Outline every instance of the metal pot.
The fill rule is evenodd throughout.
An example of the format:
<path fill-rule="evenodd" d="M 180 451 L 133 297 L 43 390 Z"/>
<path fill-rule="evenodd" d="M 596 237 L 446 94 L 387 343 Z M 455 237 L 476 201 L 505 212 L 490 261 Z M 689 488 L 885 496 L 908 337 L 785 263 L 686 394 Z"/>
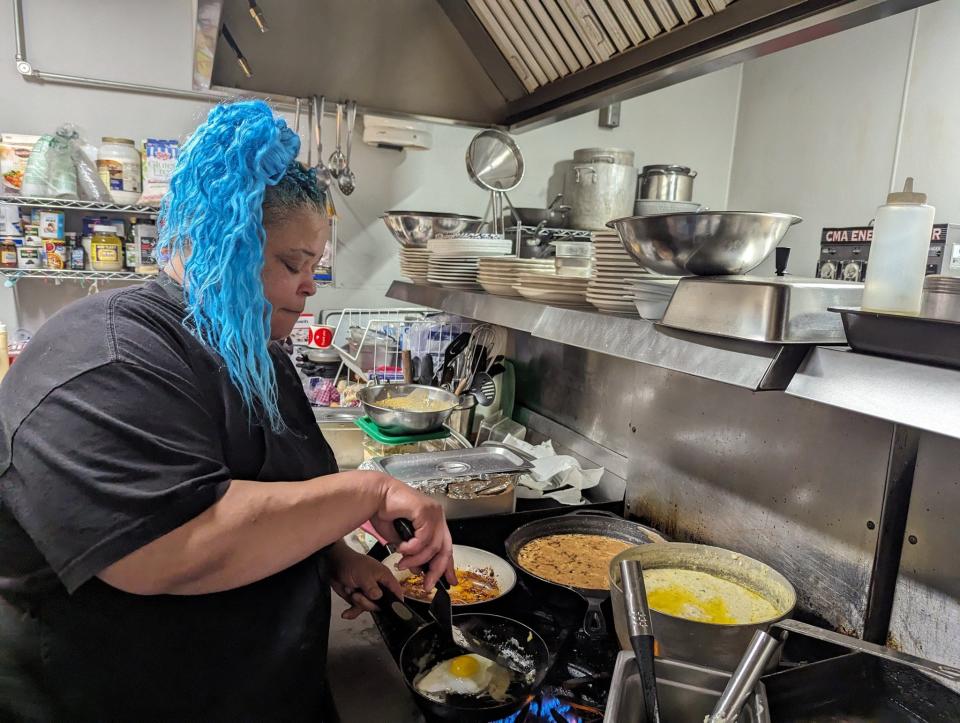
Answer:
<path fill-rule="evenodd" d="M 454 411 L 460 407 L 460 398 L 450 392 L 438 388 L 422 385 L 386 384 L 365 387 L 358 392 L 357 396 L 365 412 L 376 425 L 386 433 L 396 435 L 425 433 L 440 429 Z M 417 411 L 397 409 L 378 406 L 376 402 L 390 398 L 404 397 L 412 394 L 416 390 L 425 390 L 427 400 L 449 403 L 449 408 L 436 411 Z"/>
<path fill-rule="evenodd" d="M 649 165 L 643 167 L 639 179 L 637 198 L 644 199 L 670 201 L 692 201 L 693 183 L 697 173 L 688 167 L 677 165 Z"/>
<path fill-rule="evenodd" d="M 632 152 L 618 149 L 597 149 L 580 149 L 574 153 L 574 162 L 566 172 L 564 183 L 564 196 L 571 208 L 569 222 L 572 228 L 587 230 L 601 230 L 609 220 L 631 214 L 635 200 L 637 177 Z"/>
<path fill-rule="evenodd" d="M 734 671 L 756 630 L 766 630 L 775 623 L 791 616 L 796 604 L 796 591 L 786 578 L 768 565 L 739 553 L 712 546 L 686 543 L 664 543 L 656 545 L 642 545 L 620 553 L 611 562 L 609 568 L 611 595 L 617 637 L 623 650 L 632 650 L 626 623 L 626 614 L 619 567 L 622 559 L 637 559 L 645 569 L 672 568 L 699 570 L 736 582 L 766 598 L 784 613 L 763 623 L 737 625 L 722 625 L 694 621 L 651 610 L 651 621 L 661 657 L 698 664 L 726 671 Z M 774 656 L 767 670 L 775 669 L 780 656 Z"/>

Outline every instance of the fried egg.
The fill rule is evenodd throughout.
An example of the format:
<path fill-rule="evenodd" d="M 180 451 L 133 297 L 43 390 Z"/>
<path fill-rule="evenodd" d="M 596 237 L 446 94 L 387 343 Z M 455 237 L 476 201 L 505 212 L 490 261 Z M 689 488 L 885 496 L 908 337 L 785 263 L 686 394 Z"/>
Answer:
<path fill-rule="evenodd" d="M 471 653 L 440 662 L 428 671 L 415 685 L 417 690 L 434 699 L 443 694 L 455 694 L 477 696 L 485 694 L 498 701 L 505 701 L 507 690 L 510 684 L 510 672 L 491 660 Z"/>

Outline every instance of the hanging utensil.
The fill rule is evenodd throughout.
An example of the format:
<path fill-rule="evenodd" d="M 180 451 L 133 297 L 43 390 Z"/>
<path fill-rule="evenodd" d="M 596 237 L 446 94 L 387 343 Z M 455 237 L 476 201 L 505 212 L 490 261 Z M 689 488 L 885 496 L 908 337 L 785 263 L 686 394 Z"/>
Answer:
<path fill-rule="evenodd" d="M 434 378 L 434 360 L 432 355 L 428 353 L 428 354 L 420 359 L 420 374 L 417 382 L 422 385 L 432 385 Z"/>
<path fill-rule="evenodd" d="M 313 126 L 314 112 L 312 104 L 308 104 L 307 109 L 307 133 L 309 134 L 309 129 Z M 306 164 L 308 168 L 312 166 L 312 144 L 308 143 L 307 146 L 307 159 Z"/>
<path fill-rule="evenodd" d="M 357 110 L 357 105 L 355 101 L 349 101 L 347 105 L 346 136 L 346 155 L 344 161 L 344 166 L 340 174 L 339 181 L 339 185 L 341 192 L 345 195 L 351 195 L 355 189 L 356 178 L 354 173 L 350 167 L 350 163 L 352 147 L 352 139 Z"/>
<path fill-rule="evenodd" d="M 453 623 L 452 604 L 449 595 L 450 584 L 445 577 L 441 576 L 434 591 L 434 595 L 429 607 L 430 612 L 438 624 L 442 636 L 449 634 L 453 644 L 466 651 L 495 662 L 505 668 L 521 674 L 525 674 L 529 671 L 518 662 L 504 656 L 502 650 L 489 645 L 473 635 L 470 631 Z M 416 530 L 408 519 L 399 518 L 394 520 L 394 527 L 401 539 L 405 542 L 414 538 Z"/>
<path fill-rule="evenodd" d="M 323 156 L 322 136 L 321 134 L 323 117 L 325 109 L 325 97 L 321 96 L 319 99 L 315 94 L 312 98 L 312 106 L 314 121 L 313 126 L 314 140 L 316 145 L 318 162 L 315 169 L 318 186 L 321 191 L 325 193 L 333 182 L 333 178 L 329 169 L 324 163 Z"/>
<path fill-rule="evenodd" d="M 301 100 L 298 96 L 295 100 L 294 132 L 299 136 L 300 126 Z"/>
<path fill-rule="evenodd" d="M 460 377 L 454 390 L 454 394 L 460 395 L 470 386 L 476 373 L 486 368 L 486 362 L 488 351 L 494 343 L 496 338 L 496 332 L 494 326 L 487 324 L 481 324 L 473 328 L 470 341 L 463 354 L 467 364 Z"/>
<path fill-rule="evenodd" d="M 346 160 L 342 151 L 341 140 L 341 130 L 343 118 L 343 103 L 337 103 L 336 126 L 336 149 L 331 155 L 329 161 L 329 169 L 332 176 L 338 179 L 346 164 Z"/>
<path fill-rule="evenodd" d="M 452 366 L 457 357 L 465 350 L 470 341 L 471 336 L 470 332 L 465 331 L 457 335 L 447 346 L 444 351 L 444 357 L 440 369 L 435 378 L 437 385 L 451 382 L 452 380 L 454 371 Z"/>
<path fill-rule="evenodd" d="M 620 562 L 621 582 L 624 592 L 630 638 L 635 655 L 640 677 L 647 723 L 660 723 L 658 696 L 654 663 L 654 639 L 643 576 L 643 568 L 638 560 L 624 560 Z"/>
<path fill-rule="evenodd" d="M 481 406 L 490 406 L 496 398 L 496 385 L 492 377 L 485 372 L 480 372 L 475 377 L 468 391 L 477 399 L 477 403 Z"/>

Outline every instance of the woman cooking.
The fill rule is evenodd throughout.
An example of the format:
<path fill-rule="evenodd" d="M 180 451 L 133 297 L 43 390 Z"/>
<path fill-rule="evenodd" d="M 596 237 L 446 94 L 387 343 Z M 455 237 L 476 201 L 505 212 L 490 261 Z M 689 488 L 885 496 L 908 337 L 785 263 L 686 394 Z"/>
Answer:
<path fill-rule="evenodd" d="M 386 475 L 360 471 L 339 473 L 290 362 L 273 342 L 288 336 L 314 289 L 312 269 L 323 253 L 321 208 L 325 207 L 313 173 L 295 161 L 300 139 L 262 101 L 226 104 L 213 109 L 182 151 L 159 221 L 166 272 L 142 286 L 91 296 L 57 314 L 38 332 L 0 388 L 0 720 L 324 720 L 326 707 L 325 666 L 331 587 L 352 605 L 345 617 L 374 609 L 382 585 L 402 593 L 384 566 L 349 549 L 340 539 L 368 519 L 385 538 L 396 540 L 392 520 L 410 518 L 417 535 L 397 548 L 404 556 L 402 567 L 428 565 L 428 586 L 444 575 L 454 583 L 450 537 L 439 505 Z"/>

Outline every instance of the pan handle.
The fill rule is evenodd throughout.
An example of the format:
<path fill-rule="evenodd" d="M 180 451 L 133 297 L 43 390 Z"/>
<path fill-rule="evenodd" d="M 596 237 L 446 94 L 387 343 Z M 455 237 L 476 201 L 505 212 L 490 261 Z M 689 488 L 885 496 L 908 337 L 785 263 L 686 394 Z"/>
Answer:
<path fill-rule="evenodd" d="M 388 588 L 381 584 L 380 588 L 383 596 L 377 603 L 380 611 L 372 614 L 385 618 L 390 617 L 394 623 L 398 624 L 407 632 L 408 636 L 413 634 L 428 622 L 409 606 L 405 601 L 400 599 Z"/>
<path fill-rule="evenodd" d="M 584 596 L 588 604 L 588 608 L 583 621 L 583 629 L 587 636 L 593 639 L 605 638 L 607 635 L 607 624 L 601 607 L 602 599 L 590 596 Z"/>

